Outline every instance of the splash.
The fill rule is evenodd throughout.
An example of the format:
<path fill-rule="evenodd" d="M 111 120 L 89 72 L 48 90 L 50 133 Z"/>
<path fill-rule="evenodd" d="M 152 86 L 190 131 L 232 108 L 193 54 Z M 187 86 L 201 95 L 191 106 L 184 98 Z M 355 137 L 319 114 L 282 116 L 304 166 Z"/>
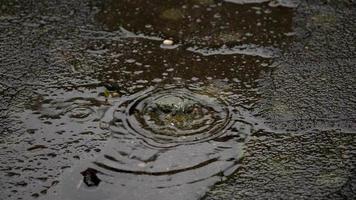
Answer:
<path fill-rule="evenodd" d="M 60 192 L 63 197 L 81 199 L 96 199 L 100 193 L 100 199 L 109 199 L 114 196 L 120 199 L 168 199 L 173 198 L 186 199 L 197 198 L 203 195 L 210 186 L 235 171 L 242 156 L 244 145 L 250 134 L 254 132 L 256 127 L 251 121 L 251 117 L 245 109 L 230 106 L 223 96 L 216 96 L 206 90 L 197 90 L 170 85 L 161 87 L 152 87 L 129 96 L 122 97 L 113 105 L 113 109 L 108 109 L 111 113 L 106 113 L 112 117 L 107 119 L 112 136 L 101 154 L 93 160 L 85 161 L 76 167 L 63 178 L 62 185 L 59 189 L 67 192 Z M 98 179 L 102 180 L 96 188 L 88 187 L 82 183 L 81 173 L 87 169 L 94 169 L 97 173 Z M 136 191 L 138 186 L 140 191 Z"/>

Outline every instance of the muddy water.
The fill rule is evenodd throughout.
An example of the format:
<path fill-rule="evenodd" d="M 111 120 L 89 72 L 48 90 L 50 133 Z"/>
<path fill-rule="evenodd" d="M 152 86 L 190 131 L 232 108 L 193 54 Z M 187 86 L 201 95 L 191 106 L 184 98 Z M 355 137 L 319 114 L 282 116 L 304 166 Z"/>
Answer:
<path fill-rule="evenodd" d="M 135 94 L 121 98 L 117 102 L 113 102 L 113 107 L 107 111 L 100 123 L 105 130 L 106 123 L 111 136 L 102 153 L 93 160 L 83 162 L 63 179 L 63 191 L 60 191 L 61 197 L 70 199 L 74 196 L 79 199 L 90 199 L 119 197 L 125 199 L 164 199 L 171 198 L 188 199 L 197 198 L 206 192 L 207 187 L 220 180 L 224 176 L 231 174 L 236 168 L 239 160 L 242 156 L 244 143 L 250 133 L 255 131 L 253 120 L 245 109 L 229 107 L 222 95 L 214 96 L 203 91 L 178 88 L 174 86 L 157 88 L 151 87 Z M 166 118 L 156 117 L 149 108 L 153 98 L 159 98 L 163 96 L 178 96 L 195 101 L 203 107 L 203 111 L 192 119 L 181 124 L 170 121 Z M 96 169 L 100 174 L 99 178 L 103 180 L 97 188 L 91 189 L 84 184 L 80 173 L 88 168 Z"/>
<path fill-rule="evenodd" d="M 161 1 L 156 0 L 148 2 L 136 0 L 134 1 L 123 1 L 114 0 L 108 2 L 106 7 L 98 13 L 97 19 L 104 23 L 104 29 L 111 30 L 116 30 L 123 28 L 132 32 L 149 36 L 165 38 L 171 38 L 177 42 L 191 45 L 195 44 L 200 46 L 232 44 L 251 44 L 268 46 L 273 45 L 281 45 L 285 44 L 285 34 L 291 31 L 290 28 L 292 19 L 290 10 L 270 3 L 258 4 L 237 4 L 244 1 L 234 1 L 237 3 L 232 3 L 221 1 L 207 0 Z"/>
<path fill-rule="evenodd" d="M 28 129 L 39 135 L 49 132 L 56 132 L 51 136 L 43 136 L 50 145 L 29 147 L 30 153 L 42 149 L 63 152 L 71 145 L 80 144 L 75 150 L 80 150 L 81 158 L 62 175 L 58 185 L 50 189 L 44 198 L 67 199 L 190 199 L 199 199 L 216 183 L 223 180 L 237 169 L 244 154 L 244 147 L 251 134 L 261 131 L 270 131 L 263 124 L 262 120 L 253 116 L 254 105 L 260 98 L 257 83 L 260 77 L 276 65 L 273 59 L 280 54 L 292 39 L 293 33 L 292 26 L 293 8 L 285 4 L 267 2 L 195 0 L 191 1 L 140 1 L 113 0 L 104 2 L 95 16 L 95 23 L 100 28 L 93 30 L 83 30 L 82 38 L 85 42 L 76 51 L 72 49 L 58 53 L 72 66 L 73 72 L 86 74 L 97 82 L 90 85 L 69 86 L 63 90 L 42 91 L 37 103 L 21 115 Z M 181 112 L 174 110 L 163 111 L 156 108 L 163 102 L 168 100 L 173 102 L 168 104 L 180 105 L 189 102 L 195 106 L 192 112 Z M 87 186 L 83 171 L 91 169 L 100 180 L 97 186 Z M 162 46 L 162 40 L 168 38 L 174 41 L 174 46 Z M 90 145 L 95 139 L 104 142 L 100 147 Z"/>
<path fill-rule="evenodd" d="M 250 113 L 254 103 L 259 99 L 256 83 L 262 71 L 269 70 L 273 58 L 290 40 L 292 9 L 284 7 L 273 7 L 267 4 L 239 4 L 210 1 L 154 1 L 149 3 L 142 1 L 109 1 L 95 17 L 104 29 L 118 34 L 120 39 L 109 38 L 90 40 L 85 48 L 93 54 L 98 54 L 106 59 L 107 66 L 94 70 L 100 80 L 112 93 L 121 97 L 113 97 L 108 100 L 109 108 L 100 120 L 101 127 L 108 130 L 111 134 L 103 151 L 92 160 L 85 160 L 64 177 L 62 186 L 57 191 L 63 199 L 115 199 L 196 199 L 204 195 L 208 188 L 236 170 L 244 150 L 244 144 L 253 132 L 265 129 Z M 161 99 L 174 97 L 192 102 L 201 109 L 197 116 L 190 113 L 172 117 L 170 113 L 159 113 L 151 107 Z M 88 168 L 95 169 L 101 181 L 97 187 L 89 188 L 83 182 L 82 172 Z M 163 38 L 171 38 L 176 43 L 171 49 L 161 45 Z"/>

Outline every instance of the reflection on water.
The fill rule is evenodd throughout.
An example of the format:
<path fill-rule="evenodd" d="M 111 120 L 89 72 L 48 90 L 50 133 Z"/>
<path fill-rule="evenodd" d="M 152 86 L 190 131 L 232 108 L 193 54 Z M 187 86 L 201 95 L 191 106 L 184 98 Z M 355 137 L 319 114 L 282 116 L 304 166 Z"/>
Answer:
<path fill-rule="evenodd" d="M 247 110 L 241 107 L 230 107 L 227 96 L 217 95 L 204 88 L 178 88 L 172 84 L 168 86 L 151 87 L 135 94 L 121 97 L 110 101 L 111 107 L 102 117 L 101 124 L 109 123 L 107 127 L 112 135 L 103 151 L 93 160 L 85 160 L 64 177 L 59 191 L 62 199 L 70 199 L 74 197 L 78 199 L 110 199 L 114 197 L 121 199 L 168 199 L 172 198 L 187 199 L 197 198 L 204 194 L 209 186 L 235 171 L 238 163 L 243 153 L 244 144 L 251 133 L 261 129 L 257 121 L 251 116 Z M 88 169 L 95 170 L 98 177 L 101 181 L 97 188 L 87 187 L 83 182 L 82 172 Z M 183 108 L 170 107 L 172 102 L 181 101 L 181 97 L 193 104 L 180 105 L 185 106 L 195 105 L 189 110 L 186 106 L 184 110 L 174 110 Z M 170 118 L 186 118 L 185 122 L 179 125 Z M 155 106 L 169 106 L 161 109 Z"/>
<path fill-rule="evenodd" d="M 222 132 L 230 120 L 231 116 L 229 110 L 223 102 L 215 97 L 194 93 L 186 89 L 175 88 L 171 88 L 166 90 L 155 90 L 142 93 L 136 100 L 128 101 L 121 105 L 115 114 L 116 118 L 116 123 L 123 123 L 127 126 L 125 128 L 134 132 L 147 136 L 159 143 L 173 143 L 181 142 L 186 143 L 189 141 L 193 142 L 208 138 Z"/>
<path fill-rule="evenodd" d="M 85 41 L 79 54 L 69 51 L 64 53 L 74 70 L 92 77 L 99 81 L 99 86 L 105 86 L 111 94 L 105 102 L 102 92 L 92 88 L 92 98 L 75 97 L 58 101 L 58 96 L 45 98 L 39 113 L 49 121 L 60 120 L 60 127 L 77 124 L 96 128 L 110 133 L 110 137 L 104 139 L 108 142 L 93 159 L 84 159 L 65 174 L 62 178 L 59 186 L 50 191 L 58 199 L 146 199 L 197 199 L 204 195 L 210 186 L 222 180 L 236 170 L 244 152 L 244 145 L 252 133 L 267 129 L 251 114 L 255 104 L 259 99 L 257 82 L 262 73 L 270 70 L 274 57 L 289 42 L 291 35 L 292 9 L 281 6 L 273 6 L 267 2 L 261 3 L 241 4 L 234 2 L 208 0 L 174 1 L 111 0 L 105 2 L 95 19 L 106 31 L 87 31 L 83 37 Z M 174 49 L 161 48 L 162 38 L 171 38 L 179 43 Z M 84 183 L 89 180 L 87 171 L 95 173 L 96 186 L 89 187 Z"/>
<path fill-rule="evenodd" d="M 226 2 L 219 0 L 184 0 L 180 1 L 170 0 L 165 1 L 157 0 L 148 1 L 144 0 L 112 0 L 107 2 L 96 18 L 104 25 L 107 30 L 117 30 L 121 27 L 138 34 L 143 34 L 149 36 L 157 36 L 163 38 L 171 38 L 185 44 L 193 44 L 201 46 L 211 45 L 218 46 L 225 44 L 254 44 L 262 46 L 284 46 L 287 33 L 291 32 L 292 14 L 291 9 L 279 6 L 271 6 L 267 3 L 238 4 L 245 1 Z"/>
<path fill-rule="evenodd" d="M 98 48 L 108 50 L 105 54 L 92 58 L 93 59 L 101 60 L 105 57 L 106 66 L 94 69 L 91 75 L 96 74 L 98 79 L 109 84 L 118 85 L 117 90 L 124 90 L 129 93 L 133 93 L 139 91 L 148 86 L 153 86 L 158 84 L 194 84 L 200 87 L 209 87 L 237 95 L 243 97 L 232 103 L 240 104 L 244 101 L 245 105 L 253 103 L 258 99 L 258 95 L 254 90 L 256 84 L 261 72 L 269 70 L 268 66 L 272 63 L 271 52 L 267 51 L 257 51 L 257 49 L 252 49 L 251 55 L 239 54 L 224 54 L 222 49 L 212 51 L 206 50 L 209 53 L 215 53 L 207 56 L 191 48 L 186 49 L 182 47 L 175 49 L 164 49 L 160 48 L 160 42 L 134 38 L 129 38 L 122 41 L 110 41 L 108 45 L 105 41 L 88 41 L 87 48 L 92 49 Z"/>

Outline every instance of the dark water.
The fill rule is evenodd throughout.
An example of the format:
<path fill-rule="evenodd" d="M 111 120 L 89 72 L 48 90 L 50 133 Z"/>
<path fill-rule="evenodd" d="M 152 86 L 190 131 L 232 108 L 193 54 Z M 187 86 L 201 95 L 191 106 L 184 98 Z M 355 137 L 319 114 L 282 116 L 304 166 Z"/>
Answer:
<path fill-rule="evenodd" d="M 356 199 L 355 170 L 356 156 L 355 49 L 356 2 L 347 0 L 325 1 L 269 0 L 188 0 L 181 1 L 101 0 L 38 0 L 34 1 L 0 0 L 0 200 L 41 199 L 132 199 L 202 199 L 206 200 L 227 199 Z M 162 45 L 164 39 L 173 39 L 173 46 Z"/>
<path fill-rule="evenodd" d="M 59 191 L 61 198 L 94 199 L 111 199 L 115 197 L 122 199 L 154 199 L 159 198 L 164 199 L 171 198 L 188 199 L 197 198 L 206 192 L 207 187 L 227 176 L 235 170 L 242 155 L 244 143 L 250 134 L 255 131 L 257 125 L 245 109 L 229 107 L 222 94 L 216 97 L 209 93 L 195 89 L 178 88 L 174 86 L 158 88 L 152 87 L 130 96 L 122 97 L 112 105 L 100 122 L 104 130 L 106 125 L 111 134 L 103 151 L 93 160 L 83 162 L 79 167 L 75 167 L 73 172 L 63 178 L 63 191 Z M 180 124 L 165 118 L 150 116 L 157 114 L 144 110 L 152 104 L 154 98 L 162 98 L 162 96 L 177 96 L 196 101 L 204 107 L 201 112 L 195 118 Z M 99 171 L 99 178 L 103 180 L 96 189 L 88 189 L 82 181 L 80 172 L 90 167 Z M 86 115 L 90 111 L 76 110 L 80 120 L 85 117 L 90 120 Z"/>
<path fill-rule="evenodd" d="M 196 1 L 106 1 L 94 18 L 102 27 L 102 31 L 88 31 L 85 48 L 91 60 L 104 60 L 106 65 L 91 69 L 103 87 L 98 88 L 89 95 L 73 91 L 73 97 L 68 92 L 54 97 L 46 97 L 39 111 L 39 118 L 45 118 L 51 123 L 50 127 L 61 127 L 66 133 L 70 124 L 81 124 L 85 131 L 96 135 L 106 131 L 105 146 L 93 159 L 85 159 L 65 173 L 59 185 L 49 193 L 60 199 L 197 199 L 203 196 L 210 187 L 230 175 L 238 168 L 240 160 L 243 156 L 245 144 L 251 134 L 260 131 L 268 131 L 267 127 L 252 115 L 253 106 L 259 99 L 259 93 L 255 86 L 262 73 L 269 70 L 274 64 L 273 59 L 292 40 L 292 8 L 264 3 L 241 4 L 210 0 Z M 158 112 L 155 107 L 160 101 L 172 101 L 176 103 L 187 101 L 197 106 L 196 113 L 182 113 L 175 115 L 171 113 Z M 82 172 L 88 168 L 95 169 L 101 181 L 97 187 L 87 187 L 83 180 Z M 76 59 L 71 61 L 76 71 L 89 70 Z M 171 47 L 161 45 L 163 39 L 171 39 L 176 43 Z M 106 102 L 103 95 L 104 87 L 110 90 L 111 95 Z"/>
<path fill-rule="evenodd" d="M 266 47 L 270 46 L 285 45 L 285 34 L 291 31 L 292 14 L 290 9 L 283 7 L 275 7 L 272 3 L 254 4 L 243 4 L 230 3 L 222 1 L 206 0 L 180 1 L 173 1 L 171 0 L 162 2 L 157 0 L 148 2 L 144 1 L 110 1 L 106 3 L 106 7 L 98 13 L 97 19 L 104 24 L 104 29 L 110 31 L 124 29 L 141 35 L 163 38 L 170 38 L 179 43 L 190 46 L 195 45 L 204 47 L 211 46 L 217 46 L 231 44 L 248 44 L 261 45 Z"/>

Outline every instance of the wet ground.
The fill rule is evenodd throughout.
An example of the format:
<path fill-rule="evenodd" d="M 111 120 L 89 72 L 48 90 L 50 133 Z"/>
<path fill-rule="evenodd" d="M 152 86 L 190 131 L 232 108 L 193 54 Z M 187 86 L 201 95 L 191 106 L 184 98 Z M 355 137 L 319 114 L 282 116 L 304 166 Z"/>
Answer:
<path fill-rule="evenodd" d="M 0 199 L 182 199 L 356 199 L 356 99 L 355 94 L 356 88 L 356 4 L 353 0 L 321 1 L 216 0 L 152 1 L 133 0 L 29 1 L 0 0 L 0 115 L 1 119 L 0 154 Z M 173 46 L 161 45 L 164 39 L 174 40 Z"/>

